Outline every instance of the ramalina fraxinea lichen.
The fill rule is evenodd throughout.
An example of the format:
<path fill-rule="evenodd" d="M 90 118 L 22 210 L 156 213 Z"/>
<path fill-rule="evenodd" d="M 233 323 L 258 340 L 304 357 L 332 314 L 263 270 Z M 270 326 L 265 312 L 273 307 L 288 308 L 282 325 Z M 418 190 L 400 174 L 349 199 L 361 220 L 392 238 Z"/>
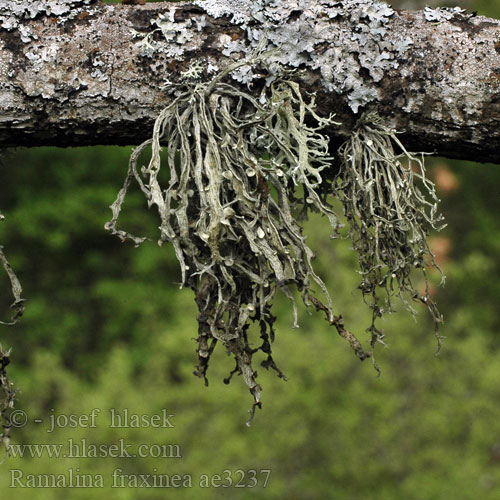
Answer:
<path fill-rule="evenodd" d="M 12 318 L 7 322 L 0 321 L 0 324 L 7 325 L 14 325 L 22 315 L 24 312 L 25 308 L 24 304 L 25 300 L 21 297 L 22 293 L 22 288 L 18 278 L 12 269 L 3 251 L 3 246 L 0 245 L 0 262 L 3 266 L 8 276 L 11 283 L 11 290 L 14 297 L 14 301 L 11 306 L 14 311 Z M 2 216 L 0 213 L 0 219 Z"/>
<path fill-rule="evenodd" d="M 0 424 L 2 427 L 0 434 L 0 443 L 4 443 L 5 455 L 9 453 L 10 439 L 10 421 L 9 414 L 13 407 L 16 397 L 17 391 L 8 376 L 6 368 L 10 361 L 10 349 L 5 350 L 0 343 Z M 12 318 L 7 322 L 0 321 L 2 325 L 14 325 L 22 315 L 25 309 L 24 300 L 22 297 L 22 288 L 18 278 L 12 269 L 3 251 L 3 246 L 0 245 L 0 262 L 6 272 L 11 284 L 11 290 L 14 297 L 14 301 L 11 307 L 14 311 Z M 0 221 L 4 220 L 4 215 L 0 212 Z M 0 464 L 4 461 L 1 459 Z"/>
<path fill-rule="evenodd" d="M 312 267 L 313 251 L 307 246 L 300 222 L 311 210 L 327 216 L 335 237 L 340 224 L 327 199 L 333 192 L 344 202 L 356 248 L 360 253 L 364 281 L 378 287 L 387 266 L 402 291 L 412 290 L 408 274 L 416 259 L 423 264 L 421 254 L 423 231 L 418 225 L 430 219 L 422 216 L 426 201 L 413 185 L 414 176 L 392 153 L 391 138 L 381 126 L 374 127 L 371 136 L 373 149 L 363 144 L 360 130 L 343 149 L 345 161 L 343 173 L 336 179 L 332 172 L 327 137 L 321 132 L 324 127 L 336 125 L 331 118 L 322 118 L 316 114 L 314 100 L 309 101 L 302 94 L 297 83 L 282 78 L 276 80 L 257 98 L 226 82 L 225 77 L 245 65 L 263 66 L 265 57 L 255 57 L 231 65 L 209 83 L 185 84 L 173 101 L 156 119 L 152 138 L 138 147 L 132 154 L 125 183 L 112 207 L 113 217 L 106 227 L 121 238 L 139 244 L 146 238 L 134 236 L 115 227 L 130 183 L 135 179 L 152 207 L 156 207 L 161 220 L 159 243 L 171 242 L 181 266 L 182 283 L 194 289 L 199 312 L 198 364 L 195 374 L 207 380 L 207 371 L 213 350 L 219 342 L 234 356 L 236 365 L 225 383 L 235 372 L 242 376 L 254 398 L 251 419 L 256 406 L 261 406 L 261 392 L 252 363 L 253 356 L 260 351 L 266 356 L 261 365 L 275 370 L 282 379 L 287 379 L 272 358 L 271 345 L 275 336 L 271 306 L 278 288 L 292 301 L 295 325 L 297 320 L 296 306 L 290 287 L 295 284 L 305 304 L 325 312 L 328 320 L 349 343 L 360 360 L 369 357 L 355 336 L 345 328 L 341 317 L 335 315 L 327 288 Z M 394 226 L 384 230 L 375 222 L 374 243 L 363 235 L 365 230 L 371 231 L 371 222 L 362 218 L 376 216 Z M 138 168 L 140 154 L 151 148 L 152 152 L 148 166 Z M 374 186 L 369 188 L 356 179 L 358 171 L 373 178 Z M 170 181 L 161 185 L 159 173 L 162 168 L 168 168 Z M 167 162 L 161 165 L 160 152 L 162 146 L 167 148 Z M 315 286 L 323 293 L 320 300 L 312 290 Z M 258 334 L 250 329 L 251 322 L 258 324 Z M 412 185 L 403 189 L 397 184 L 401 181 Z M 395 182 L 399 193 L 393 194 L 391 182 Z M 388 297 L 393 292 L 387 280 Z M 373 257 L 364 253 L 375 251 Z M 372 324 L 372 334 L 378 332 Z"/>
<path fill-rule="evenodd" d="M 375 320 L 387 312 L 392 312 L 391 298 L 395 292 L 414 314 L 407 297 L 423 303 L 428 307 L 433 319 L 439 348 L 441 344 L 438 328 L 442 318 L 429 294 L 426 273 L 426 258 L 438 269 L 427 241 L 428 228 L 440 229 L 439 224 L 442 218 L 437 212 L 437 198 L 433 184 L 425 176 L 423 158 L 407 152 L 394 130 L 387 128 L 379 117 L 369 112 L 361 117 L 349 140 L 338 151 L 344 164 L 336 184 L 335 193 L 342 203 L 349 226 L 350 238 L 359 257 L 362 279 L 359 287 L 365 298 L 370 296 L 370 306 L 373 311 L 372 323 L 368 330 L 372 335 L 372 344 L 383 339 L 383 334 L 375 325 Z M 418 293 L 412 281 L 411 271 L 416 268 L 421 270 L 426 285 L 424 293 Z M 385 299 L 381 302 L 377 290 L 383 290 Z M 394 146 L 400 149 L 400 153 L 394 152 Z"/>
<path fill-rule="evenodd" d="M 15 402 L 17 391 L 8 376 L 6 368 L 10 361 L 10 349 L 5 351 L 0 343 L 0 421 L 2 428 L 0 434 L 0 444 L 2 444 L 4 448 L 4 455 L 0 461 L 0 466 L 10 451 L 10 430 L 11 426 L 9 413 L 11 412 Z"/>

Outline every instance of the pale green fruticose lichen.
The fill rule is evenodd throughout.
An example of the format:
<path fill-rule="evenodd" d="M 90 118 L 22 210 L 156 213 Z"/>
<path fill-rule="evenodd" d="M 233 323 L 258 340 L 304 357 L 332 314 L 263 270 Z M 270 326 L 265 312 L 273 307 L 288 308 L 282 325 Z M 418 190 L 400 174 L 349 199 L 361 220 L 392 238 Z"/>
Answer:
<path fill-rule="evenodd" d="M 4 454 L 0 462 L 0 466 L 4 461 L 9 454 L 10 450 L 10 432 L 11 424 L 9 415 L 14 405 L 16 399 L 17 391 L 7 374 L 6 368 L 10 361 L 10 356 L 11 350 L 4 350 L 0 343 L 0 423 L 2 427 L 2 431 L 0 434 L 0 444 L 2 444 L 4 448 Z"/>
<path fill-rule="evenodd" d="M 9 414 L 13 407 L 16 397 L 17 391 L 7 375 L 6 367 L 10 362 L 10 349 L 4 350 L 0 343 L 0 424 L 2 428 L 0 435 L 0 443 L 3 444 L 5 452 L 4 456 L 0 463 L 1 464 L 9 452 L 10 440 L 10 421 Z M 11 284 L 11 290 L 14 297 L 14 301 L 11 307 L 15 312 L 9 322 L 0 321 L 2 325 L 14 325 L 22 315 L 25 309 L 21 285 L 16 275 L 12 269 L 3 251 L 3 246 L 0 245 L 0 262 L 7 274 Z M 0 211 L 0 221 L 6 219 Z"/>
<path fill-rule="evenodd" d="M 372 325 L 366 330 L 372 334 L 372 345 L 383 338 L 383 333 L 375 325 L 376 319 L 393 310 L 391 298 L 396 293 L 414 315 L 408 299 L 424 303 L 429 310 L 433 319 L 439 349 L 441 342 L 438 328 L 442 318 L 429 293 L 426 271 L 426 257 L 438 269 L 427 241 L 428 228 L 440 230 L 442 217 L 437 214 L 437 198 L 433 183 L 425 177 L 423 157 L 408 152 L 398 138 L 395 131 L 386 127 L 380 117 L 372 113 L 367 113 L 361 117 L 351 137 L 339 150 L 343 165 L 334 193 L 342 202 L 349 227 L 350 238 L 359 257 L 362 279 L 359 287 L 365 298 L 369 297 L 373 314 Z M 413 269 L 421 270 L 426 287 L 424 294 L 419 294 L 412 280 L 411 273 Z M 383 290 L 384 302 L 377 294 L 379 289 Z M 394 145 L 400 150 L 399 155 L 394 152 Z M 445 276 L 441 273 L 443 283 Z"/>
<path fill-rule="evenodd" d="M 354 244 L 360 255 L 363 294 L 371 294 L 374 320 L 384 314 L 375 291 L 382 287 L 389 305 L 394 290 L 415 295 L 409 274 L 410 268 L 424 266 L 423 256 L 429 251 L 425 238 L 425 223 L 435 224 L 434 205 L 417 189 L 416 180 L 420 180 L 425 194 L 434 195 L 433 186 L 425 178 L 421 161 L 405 152 L 402 159 L 393 152 L 391 140 L 401 146 L 393 132 L 386 130 L 376 117 L 361 121 L 360 127 L 342 149 L 343 165 L 337 176 L 332 171 L 328 137 L 321 132 L 327 126 L 335 126 L 334 119 L 318 117 L 313 99 L 308 101 L 286 71 L 263 89 L 259 98 L 225 81 L 231 74 L 246 66 L 254 71 L 266 66 L 273 53 L 268 52 L 230 65 L 209 82 L 191 83 L 186 77 L 197 78 L 201 70 L 198 66 L 187 72 L 174 100 L 156 119 L 152 137 L 139 146 L 132 154 L 125 183 L 112 207 L 113 218 L 105 227 L 121 238 L 141 244 L 146 238 L 134 236 L 116 226 L 125 196 L 134 178 L 161 220 L 159 243 L 171 242 L 181 266 L 182 284 L 194 289 L 199 310 L 198 364 L 195 374 L 207 380 L 207 370 L 213 350 L 219 342 L 233 355 L 236 365 L 226 382 L 236 373 L 242 376 L 254 399 L 250 422 L 257 406 L 261 407 L 261 389 L 251 360 L 260 350 L 266 358 L 260 364 L 287 380 L 272 358 L 271 347 L 275 335 L 271 305 L 278 289 L 292 300 L 295 326 L 297 322 L 297 311 L 291 287 L 295 286 L 300 293 L 304 304 L 325 312 L 327 319 L 350 344 L 360 360 L 370 356 L 334 312 L 330 295 L 312 265 L 314 254 L 307 244 L 300 221 L 311 211 L 327 216 L 335 238 L 341 225 L 329 201 L 332 194 L 343 202 Z M 383 337 L 373 322 L 370 328 L 372 345 Z M 431 308 L 437 323 L 440 318 L 427 292 L 421 300 Z M 151 149 L 151 158 L 147 166 L 139 167 L 140 156 Z M 162 168 L 168 170 L 170 180 L 165 184 L 159 181 Z M 166 159 L 162 164 L 160 153 L 162 146 L 167 148 Z M 418 174 L 411 171 L 412 161 L 422 168 Z M 313 288 L 319 289 L 323 298 L 319 300 Z M 258 324 L 258 333 L 250 328 L 251 323 Z"/>
<path fill-rule="evenodd" d="M 182 284 L 190 286 L 195 292 L 200 313 L 198 345 L 199 363 L 196 374 L 205 379 L 210 357 L 218 341 L 235 356 L 236 364 L 235 372 L 241 373 L 254 398 L 254 407 L 261 405 L 260 390 L 252 364 L 252 356 L 259 350 L 267 354 L 262 366 L 274 368 L 285 379 L 271 356 L 271 343 L 274 339 L 272 301 L 279 288 L 293 303 L 295 324 L 297 312 L 290 286 L 296 284 L 305 303 L 310 305 L 312 281 L 322 290 L 329 318 L 333 322 L 335 318 L 327 288 L 312 268 L 313 253 L 306 243 L 296 213 L 315 210 L 327 216 L 335 232 L 338 222 L 322 191 L 323 172 L 329 165 L 328 142 L 319 130 L 333 123 L 332 118 L 321 118 L 314 112 L 314 102 L 305 102 L 296 83 L 284 80 L 275 83 L 267 91 L 267 99 L 259 100 L 223 81 L 224 77 L 244 65 L 256 65 L 259 58 L 233 64 L 209 83 L 200 83 L 184 90 L 157 118 L 152 137 L 133 152 L 125 184 L 113 206 L 113 219 L 106 227 L 123 238 L 131 238 L 137 245 L 144 240 L 116 228 L 116 222 L 130 182 L 135 178 L 151 206 L 155 206 L 160 216 L 160 243 L 171 242 L 181 265 Z M 161 144 L 167 147 L 170 182 L 164 187 L 159 181 Z M 137 163 L 140 153 L 152 147 L 150 164 L 139 171 Z M 249 321 L 259 324 L 261 345 L 253 348 L 257 340 L 249 329 Z M 317 126 L 305 125 L 307 117 L 315 119 Z M 293 194 L 301 191 L 300 199 Z"/>

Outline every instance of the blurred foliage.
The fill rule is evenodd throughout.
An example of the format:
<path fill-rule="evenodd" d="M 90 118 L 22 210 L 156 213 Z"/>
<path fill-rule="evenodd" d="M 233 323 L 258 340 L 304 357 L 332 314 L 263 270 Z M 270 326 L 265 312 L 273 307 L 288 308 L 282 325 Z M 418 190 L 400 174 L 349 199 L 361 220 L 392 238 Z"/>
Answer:
<path fill-rule="evenodd" d="M 369 361 L 361 364 L 320 315 L 301 312 L 299 330 L 293 330 L 290 307 L 285 299 L 277 304 L 275 356 L 290 380 L 286 383 L 261 368 L 258 378 L 265 380 L 264 403 L 251 428 L 245 426 L 251 397 L 238 377 L 229 386 L 221 383 L 234 363 L 221 352 L 214 354 L 208 389 L 192 373 L 196 360 L 196 310 L 191 291 L 178 289 L 179 271 L 172 249 L 155 245 L 156 221 L 137 192 L 131 192 L 122 216 L 131 232 L 151 234 L 152 239 L 137 249 L 112 237 L 103 229 L 127 166 L 130 148 L 92 148 L 16 150 L 0 163 L 0 201 L 6 219 L 0 226 L 0 241 L 24 285 L 27 309 L 20 323 L 11 328 L 0 325 L 0 342 L 14 349 L 9 373 L 20 388 L 18 408 L 27 411 L 29 424 L 12 432 L 14 444 L 81 442 L 110 445 L 122 439 L 131 444 L 178 444 L 183 458 L 8 458 L 0 468 L 0 489 L 14 499 L 105 499 L 111 494 L 118 499 L 201 498 L 242 498 L 363 500 L 498 499 L 500 495 L 500 318 L 498 305 L 500 294 L 500 167 L 436 159 L 429 162 L 430 174 L 437 182 L 448 227 L 431 238 L 447 277 L 446 288 L 433 291 L 445 317 L 442 332 L 447 338 L 439 356 L 434 356 L 435 340 L 423 307 L 416 324 L 403 308 L 384 322 L 388 347 L 378 346 L 377 361 L 383 371 L 379 379 Z M 317 269 L 337 298 L 336 309 L 343 312 L 346 323 L 367 342 L 363 333 L 371 318 L 357 288 L 356 258 L 347 240 L 329 240 L 328 222 L 317 217 L 307 224 L 308 243 L 318 252 Z M 195 486 L 201 474 L 222 474 L 224 470 L 272 469 L 267 488 L 110 489 L 111 474 L 117 467 L 130 474 L 190 474 Z M 12 468 L 27 474 L 66 474 L 70 468 L 83 474 L 104 474 L 105 489 L 10 489 Z M 109 408 L 152 416 L 164 409 L 173 414 L 174 429 L 110 428 Z M 63 428 L 47 433 L 51 414 L 89 414 L 93 408 L 101 409 L 96 428 Z M 0 272 L 0 311 L 5 319 L 10 302 L 5 275 Z M 491 10 L 486 14 L 500 16 L 499 6 L 478 1 L 476 8 Z"/>

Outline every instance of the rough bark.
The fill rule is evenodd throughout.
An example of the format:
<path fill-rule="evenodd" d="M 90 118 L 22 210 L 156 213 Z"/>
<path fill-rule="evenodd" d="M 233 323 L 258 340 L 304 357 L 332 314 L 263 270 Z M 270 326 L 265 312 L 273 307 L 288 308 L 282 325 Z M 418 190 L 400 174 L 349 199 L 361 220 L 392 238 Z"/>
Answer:
<path fill-rule="evenodd" d="M 7 19 L 4 7 L 0 7 L 0 146 L 137 144 L 150 136 L 155 115 L 171 101 L 170 82 L 178 82 L 199 63 L 205 65 L 204 78 L 208 78 L 212 70 L 244 56 L 252 45 L 251 34 L 261 21 L 226 14 L 223 0 L 206 0 L 205 4 L 158 3 L 141 6 L 103 5 L 90 0 L 51 0 L 57 8 L 27 12 Z M 288 64 L 304 70 L 293 77 L 299 79 L 303 89 L 316 92 L 320 113 L 335 113 L 341 126 L 331 132 L 336 140 L 346 135 L 364 110 L 374 110 L 402 135 L 402 140 L 410 149 L 480 161 L 500 162 L 500 21 L 456 12 L 441 16 L 427 12 L 398 11 L 372 15 L 367 8 L 380 12 L 381 4 L 371 0 L 351 0 L 323 2 L 326 10 L 294 8 L 298 0 L 288 0 L 291 6 L 276 24 L 285 41 L 281 48 L 274 38 L 272 46 L 286 52 Z M 143 37 L 159 25 L 150 24 L 161 14 L 168 20 L 150 39 L 157 49 L 149 53 Z M 302 27 L 307 24 L 313 30 L 320 26 L 322 32 L 302 46 Z M 30 5 L 29 0 L 6 0 L 7 4 Z M 237 0 L 232 8 L 235 14 L 247 0 Z M 349 12 L 331 13 L 345 5 Z M 260 87 L 254 76 L 251 92 Z M 299 38 L 298 44 L 291 41 L 290 32 Z M 295 55 L 289 52 L 295 45 L 301 47 Z M 354 4 L 359 4 L 360 14 L 356 18 Z M 350 78 L 339 78 L 343 70 Z M 369 38 L 376 32 L 376 44 Z"/>

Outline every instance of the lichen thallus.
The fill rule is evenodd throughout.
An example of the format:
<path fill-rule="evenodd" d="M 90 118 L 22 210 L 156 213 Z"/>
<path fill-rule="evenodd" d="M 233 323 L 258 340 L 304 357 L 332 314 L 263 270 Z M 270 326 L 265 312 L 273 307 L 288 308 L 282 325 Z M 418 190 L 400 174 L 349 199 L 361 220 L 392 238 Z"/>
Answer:
<path fill-rule="evenodd" d="M 161 220 L 159 244 L 171 243 L 181 267 L 182 285 L 193 289 L 198 309 L 198 365 L 194 373 L 208 384 L 207 374 L 210 358 L 217 344 L 221 343 L 235 359 L 235 366 L 225 383 L 236 373 L 242 376 L 254 399 L 248 424 L 252 421 L 256 406 L 261 407 L 261 389 L 251 360 L 260 351 L 264 356 L 261 366 L 274 369 L 280 378 L 287 379 L 272 357 L 271 345 L 275 335 L 272 302 L 279 288 L 292 302 L 294 323 L 297 327 L 297 307 L 290 287 L 296 286 L 305 305 L 324 311 L 327 319 L 350 344 L 360 360 L 372 356 L 375 343 L 382 340 L 383 334 L 375 325 L 375 319 L 391 309 L 391 298 L 396 291 L 408 305 L 407 297 L 427 304 L 437 326 L 441 319 L 427 288 L 423 296 L 418 294 L 410 278 L 410 271 L 417 266 L 425 274 L 426 254 L 435 266 L 426 238 L 429 225 L 436 228 L 436 197 L 432 183 L 425 177 L 422 159 L 407 152 L 393 131 L 386 128 L 377 116 L 365 113 L 347 142 L 337 151 L 343 165 L 337 174 L 332 175 L 329 141 L 323 130 L 336 125 L 332 118 L 317 115 L 314 97 L 307 98 L 285 70 L 257 96 L 228 82 L 230 73 L 244 65 L 265 65 L 266 53 L 231 64 L 209 82 L 183 83 L 173 100 L 156 118 L 152 136 L 133 151 L 124 184 L 111 208 L 114 215 L 105 227 L 123 240 L 131 239 L 137 246 L 145 240 L 116 227 L 117 221 L 128 189 L 135 178 L 150 207 L 155 207 Z M 312 267 L 313 252 L 306 243 L 300 217 L 313 210 L 327 217 L 335 238 L 341 226 L 329 200 L 330 195 L 342 201 L 354 248 L 358 252 L 362 277 L 360 288 L 372 307 L 371 351 L 365 352 L 356 337 L 345 327 L 341 316 L 335 315 L 328 289 Z M 139 169 L 138 162 L 141 154 L 151 149 L 150 164 Z M 169 182 L 163 186 L 158 176 L 162 168 L 169 169 Z M 162 146 L 167 149 L 165 165 L 159 160 Z M 376 292 L 381 289 L 384 293 L 384 305 Z M 258 325 L 258 333 L 250 330 L 250 323 Z M 321 291 L 321 300 L 313 290 L 314 286 Z M 394 144 L 402 150 L 401 154 L 394 153 Z"/>

